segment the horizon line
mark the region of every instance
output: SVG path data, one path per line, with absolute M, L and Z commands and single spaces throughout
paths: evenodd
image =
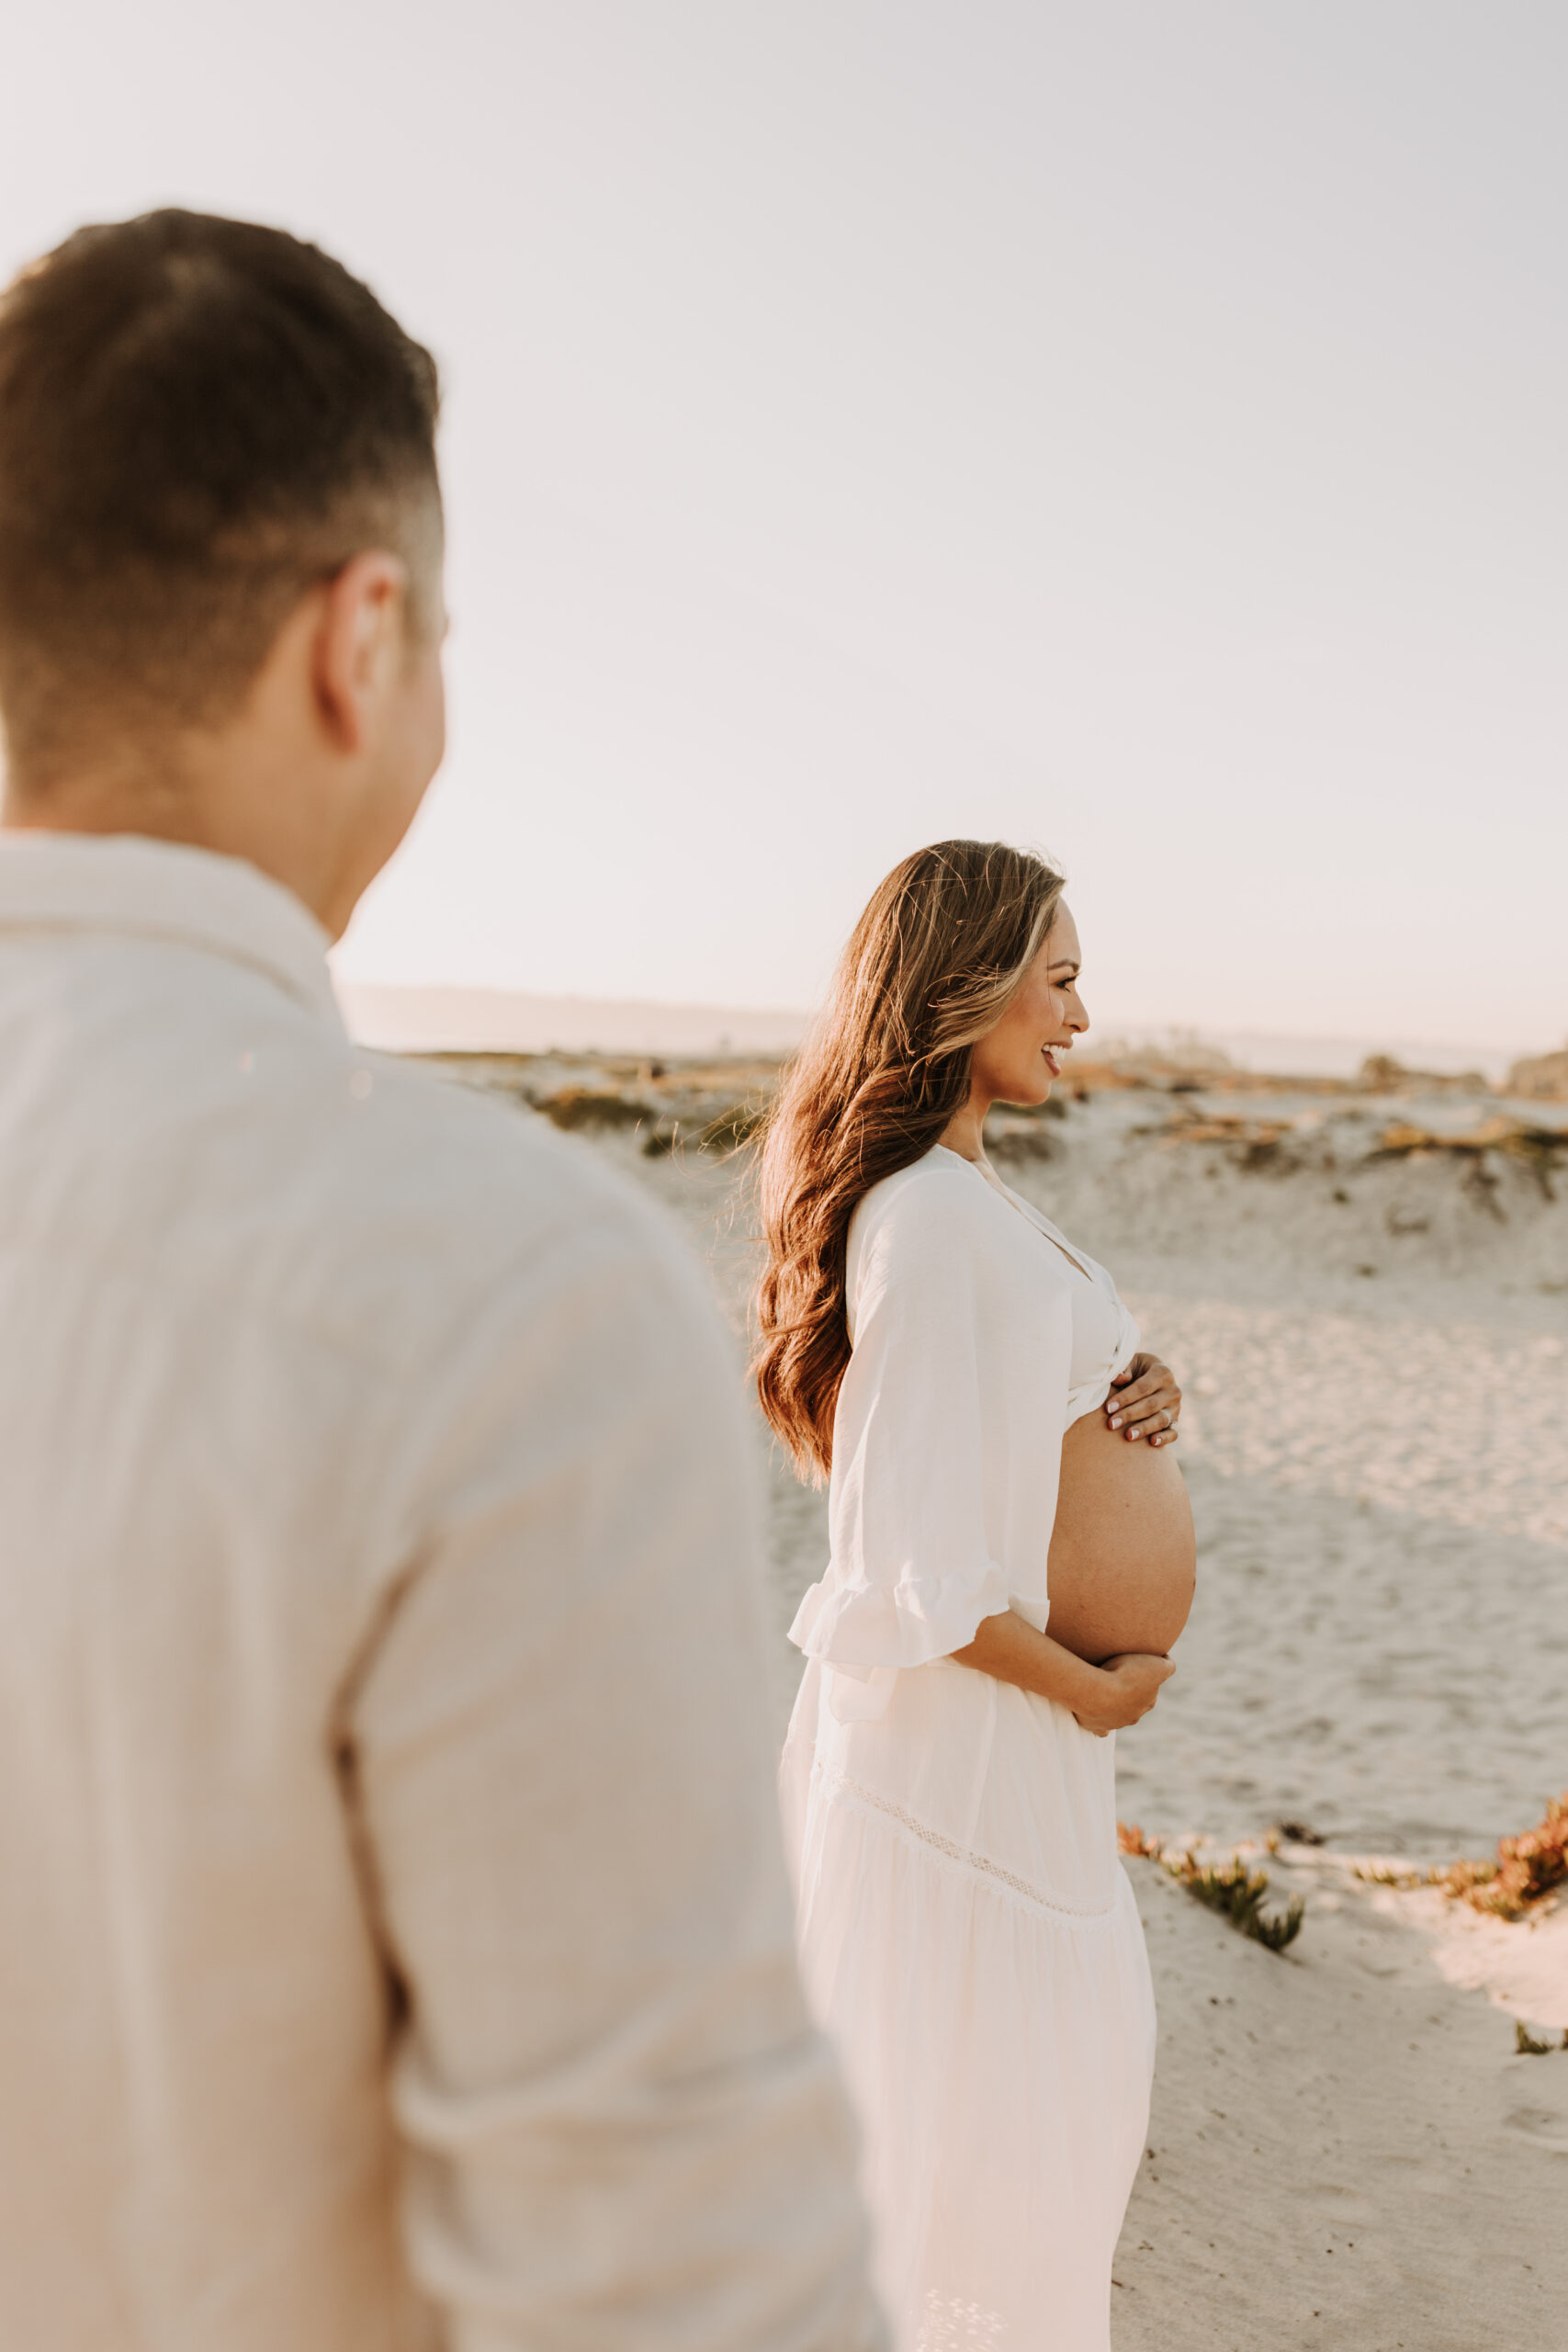
M 531 1052 L 583 1051 L 681 1054 L 792 1051 L 813 1016 L 810 1009 L 798 1006 L 727 1004 L 650 998 L 608 997 L 444 982 L 416 983 L 344 980 L 335 984 L 349 1026 L 359 1042 L 389 1050 Z M 1359 1032 L 1317 1031 L 1185 1022 L 1109 1019 L 1098 1024 L 1106 1045 L 1156 1046 L 1185 1040 L 1226 1050 L 1268 1047 L 1318 1057 L 1385 1053 L 1398 1058 L 1424 1055 L 1451 1070 L 1497 1069 L 1556 1050 L 1552 1046 L 1512 1041 L 1486 1045 L 1411 1036 L 1384 1027 Z

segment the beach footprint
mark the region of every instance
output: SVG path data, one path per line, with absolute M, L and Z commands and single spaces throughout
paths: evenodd
M 1534 2146 L 1568 2156 L 1568 2099 L 1556 2109 L 1539 2106 L 1519 2107 L 1508 2113 L 1504 2120 L 1505 2129 L 1526 2137 Z

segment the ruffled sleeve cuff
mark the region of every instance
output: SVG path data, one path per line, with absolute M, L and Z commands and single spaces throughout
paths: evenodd
M 984 1618 L 1005 1611 L 1010 1606 L 1008 1581 L 1000 1566 L 985 1560 L 973 1567 L 931 1576 L 909 1576 L 892 1585 L 840 1583 L 830 1574 L 807 1590 L 790 1630 L 790 1639 L 809 1657 L 862 1679 L 874 1672 L 917 1667 L 967 1645 Z

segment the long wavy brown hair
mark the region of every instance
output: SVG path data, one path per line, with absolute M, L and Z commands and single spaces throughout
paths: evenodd
M 762 1409 L 803 1476 L 820 1485 L 830 1470 L 834 1408 L 851 1351 L 845 1300 L 847 1237 L 854 1206 L 874 1185 L 925 1155 L 969 1098 L 972 1048 L 999 1020 L 1049 933 L 1065 880 L 1039 857 L 1004 844 L 959 840 L 937 843 L 908 856 L 880 885 L 859 920 L 839 964 L 826 1006 L 784 1080 L 766 1123 L 759 1177 L 767 1257 L 754 1300 L 760 1337 L 752 1369 Z

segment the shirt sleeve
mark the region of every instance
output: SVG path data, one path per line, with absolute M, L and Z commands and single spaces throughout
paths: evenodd
M 407 2256 L 456 2352 L 870 2352 L 885 2341 L 869 2293 L 852 2129 L 831 2058 L 802 2007 L 773 1779 L 751 1471 L 728 1349 L 695 1278 L 635 1232 L 598 1240 L 494 1305 L 447 1372 L 438 1430 L 422 1466 L 426 1524 L 367 1660 L 352 1710 L 353 1787 L 389 1969 L 401 1990 L 392 2085 L 405 2165 Z
M 964 1647 L 983 1620 L 1010 1607 L 1010 1578 L 987 1531 L 987 1494 L 1006 1476 L 1008 1433 L 996 1393 L 1004 1364 L 1003 1333 L 988 1331 L 974 1203 L 940 1178 L 909 1187 L 886 1208 L 861 1251 L 854 1303 L 853 1346 L 835 1419 L 830 1572 L 806 1595 L 791 1636 L 809 1656 L 873 1688 L 867 1705 L 835 1702 L 839 1713 L 881 1713 L 892 1673 Z M 1043 1329 L 1035 1336 L 1042 1351 L 1061 1335 Z

